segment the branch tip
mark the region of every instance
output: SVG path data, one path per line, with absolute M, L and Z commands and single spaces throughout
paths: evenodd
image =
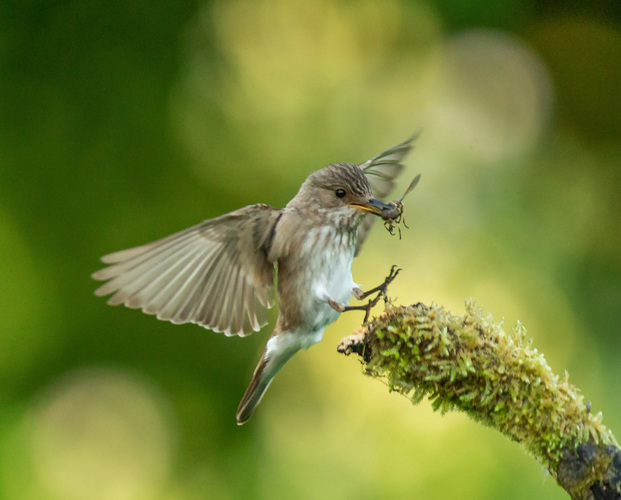
M 407 395 L 415 404 L 428 397 L 434 409 L 442 412 L 463 411 L 473 419 L 498 430 L 511 439 L 522 444 L 531 455 L 544 465 L 573 499 L 621 499 L 621 452 L 613 434 L 601 423 L 602 413 L 594 414 L 577 388 L 569 382 L 567 373 L 560 377 L 552 372 L 544 357 L 526 336 L 526 329 L 519 323 L 508 333 L 472 300 L 467 300 L 464 316 L 452 315 L 441 306 L 419 304 L 398 307 L 388 306 L 386 312 L 341 341 L 337 351 L 347 355 L 354 353 L 361 357 L 366 374 L 386 381 L 390 390 Z

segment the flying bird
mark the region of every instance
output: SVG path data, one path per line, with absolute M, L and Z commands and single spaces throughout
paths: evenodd
M 209 220 L 154 242 L 109 254 L 100 259 L 108 266 L 92 274 L 93 279 L 107 281 L 94 291 L 97 296 L 113 295 L 107 300 L 110 305 L 122 304 L 176 324 L 193 323 L 228 336 L 245 336 L 267 325 L 267 310 L 274 305 L 274 286 L 276 269 L 279 309 L 276 324 L 237 411 L 237 422 L 240 426 L 250 418 L 276 373 L 299 350 L 318 343 L 322 338 L 324 329 L 338 318 L 341 312 L 365 306 L 347 306 L 352 295 L 361 300 L 374 292 L 385 292 L 385 287 L 396 275 L 394 268 L 383 285 L 364 293 L 353 280 L 351 267 L 374 220 L 384 212 L 394 210 L 394 206 L 380 201 L 388 195 L 394 186 L 394 180 L 403 169 L 402 161 L 412 147 L 414 137 L 358 165 L 347 163 L 332 164 L 311 173 L 285 208 L 280 209 L 264 204 L 254 204 Z

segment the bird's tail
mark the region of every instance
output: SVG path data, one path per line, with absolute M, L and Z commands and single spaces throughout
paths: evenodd
M 238 425 L 242 425 L 248 421 L 261 400 L 265 392 L 269 386 L 273 378 L 280 369 L 295 353 L 299 349 L 273 349 L 269 342 L 257 365 L 254 372 L 250 383 L 243 396 L 238 408 L 236 416 Z

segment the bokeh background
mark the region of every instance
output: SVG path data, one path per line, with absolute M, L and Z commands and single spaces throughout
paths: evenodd
M 516 444 L 458 414 L 434 415 L 426 401 L 416 406 L 362 375 L 358 362 L 336 354 L 335 346 L 362 318 L 346 314 L 327 330 L 323 342 L 293 359 L 275 381 L 254 418 L 245 427 L 236 427 L 234 413 L 270 329 L 246 339 L 227 338 L 191 325 L 175 326 L 124 308 L 112 309 L 92 293 L 97 284 L 89 278 L 102 254 L 149 241 L 258 200 L 283 207 L 310 171 L 336 161 L 360 162 L 422 130 L 396 194 L 419 172 L 422 182 L 406 200 L 407 223 L 401 242 L 377 225 L 353 270 L 357 281 L 371 287 L 383 279 L 393 262 L 404 270 L 390 291 L 398 303 L 436 302 L 459 314 L 467 297 L 473 297 L 509 329 L 519 319 L 557 374 L 566 371 L 608 426 L 621 435 L 621 9 L 620 1 L 415 0 L 351 1 L 228 0 L 196 1 L 4 0 L 0 12 L 0 499 L 98 500 L 427 498 L 496 499 L 567 498 L 545 471 Z

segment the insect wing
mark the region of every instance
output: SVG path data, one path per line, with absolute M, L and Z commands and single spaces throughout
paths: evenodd
M 402 202 L 405 196 L 415 188 L 419 181 L 422 174 L 418 174 L 413 180 L 402 196 L 398 200 L 398 202 Z

